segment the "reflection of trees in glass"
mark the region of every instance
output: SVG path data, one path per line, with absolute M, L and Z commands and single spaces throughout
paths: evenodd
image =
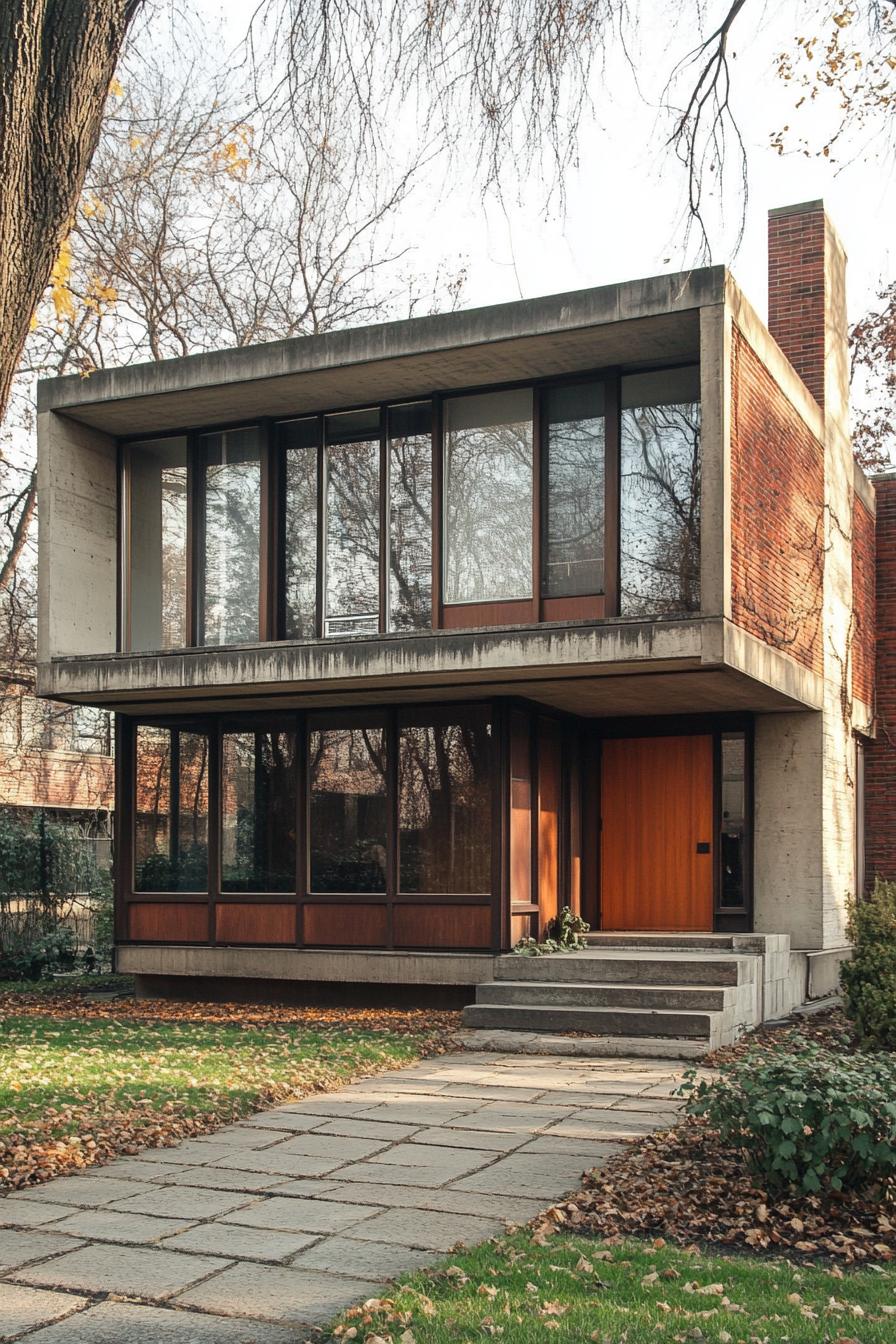
M 311 890 L 320 893 L 384 892 L 386 888 L 386 858 L 387 832 L 385 735 L 383 729 L 355 727 L 315 730 L 310 733 L 310 830 Z
M 296 878 L 296 738 L 293 732 L 264 732 L 226 733 L 223 740 L 222 781 L 222 889 L 230 891 L 294 891 Z
M 379 620 L 380 482 L 380 450 L 378 440 L 329 444 L 327 450 L 326 582 L 326 634 L 377 633 Z
M 399 765 L 400 888 L 403 892 L 467 894 L 491 891 L 491 729 L 484 712 L 472 711 L 459 723 L 403 727 L 400 734 Z
M 257 641 L 259 632 L 260 464 L 256 430 L 249 429 L 205 436 L 204 506 L 205 516 L 203 640 L 204 644 L 229 644 Z
M 207 891 L 208 841 L 208 742 L 204 734 L 156 728 L 141 725 L 137 732 L 136 767 L 135 891 Z
M 454 399 L 446 403 L 445 461 L 445 501 L 446 551 L 445 598 L 446 602 L 472 602 L 531 597 L 532 590 L 532 448 L 531 393 L 526 391 Z M 485 424 L 469 424 L 478 414 Z
M 639 407 L 622 410 L 621 447 L 620 610 L 624 616 L 697 611 L 700 605 L 700 406 L 697 401 Z
M 315 447 L 301 447 L 285 454 L 285 588 L 286 638 L 312 638 L 316 633 L 317 506 L 317 453 Z
M 390 502 L 389 575 L 390 629 L 399 631 L 427 628 L 431 622 L 432 537 L 431 532 L 432 484 L 432 438 L 428 433 L 392 438 L 390 444 Z
M 605 439 L 603 415 L 594 414 L 594 402 L 600 400 L 601 388 L 592 386 L 556 389 L 547 395 L 548 433 L 544 596 L 562 596 L 600 593 L 603 589 L 604 513 L 604 471 Z
M 163 467 L 161 480 L 161 648 L 177 648 L 186 645 L 187 495 L 187 466 Z

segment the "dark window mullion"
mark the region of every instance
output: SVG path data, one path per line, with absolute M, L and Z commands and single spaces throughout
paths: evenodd
M 379 602 L 378 625 L 379 633 L 384 633 L 389 629 L 388 612 L 389 581 L 388 568 L 390 560 L 389 499 L 389 458 L 388 435 L 388 415 L 386 405 L 380 405 L 380 420 L 379 518 Z

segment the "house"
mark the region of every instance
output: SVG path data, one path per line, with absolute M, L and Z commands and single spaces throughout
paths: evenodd
M 539 1008 L 542 1022 L 634 1034 L 724 1037 L 830 988 L 845 950 L 847 900 L 860 884 L 863 742 L 874 739 L 875 495 L 849 448 L 845 255 L 820 201 L 770 212 L 768 328 L 722 266 L 542 298 L 43 382 L 39 388 L 39 692 L 48 698 L 111 710 L 117 717 L 117 964 L 154 993 L 278 994 L 329 985 L 457 989 L 473 1021 L 523 1026 Z M 506 958 L 519 938 L 537 936 L 567 903 L 598 931 L 581 957 Z

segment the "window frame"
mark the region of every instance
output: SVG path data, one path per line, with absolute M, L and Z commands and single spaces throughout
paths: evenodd
M 370 401 L 316 410 L 298 408 L 290 414 L 129 435 L 119 440 L 118 643 L 121 652 L 130 652 L 131 589 L 129 567 L 130 490 L 128 464 L 132 444 L 186 435 L 188 526 L 186 571 L 186 650 L 210 647 L 198 644 L 204 551 L 200 439 L 203 435 L 241 428 L 258 428 L 261 466 L 259 585 L 259 643 L 286 639 L 286 445 L 278 442 L 278 426 L 297 419 L 316 421 L 317 504 L 314 639 L 337 643 L 348 638 L 376 638 L 390 633 L 405 639 L 435 631 L 619 617 L 620 557 L 620 388 L 623 370 L 617 366 L 603 366 L 550 377 L 432 390 L 377 403 Z M 531 388 L 533 465 L 532 488 L 532 597 L 469 603 L 445 602 L 445 522 L 444 401 L 467 395 L 480 395 Z M 544 558 L 547 552 L 548 421 L 545 402 L 550 389 L 596 382 L 603 386 L 605 426 L 604 493 L 604 593 L 549 597 L 544 594 Z M 375 409 L 379 417 L 379 610 L 376 634 L 325 636 L 326 452 L 324 425 L 326 416 Z M 431 501 L 431 620 L 419 630 L 390 631 L 390 415 L 393 408 L 430 403 L 432 470 Z M 649 364 L 628 372 L 669 372 L 701 365 L 697 352 L 687 358 Z M 655 620 L 680 618 L 678 613 L 656 614 Z

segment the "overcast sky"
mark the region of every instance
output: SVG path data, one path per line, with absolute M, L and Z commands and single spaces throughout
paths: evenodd
M 658 15 L 655 24 L 645 26 L 637 53 L 639 94 L 621 58 L 592 80 L 596 114 L 583 127 L 579 145 L 579 168 L 566 176 L 566 210 L 545 209 L 545 190 L 534 176 L 521 201 L 511 186 L 501 206 L 493 196 L 484 202 L 477 185 L 458 173 L 448 183 L 439 169 L 398 221 L 397 238 L 415 249 L 411 267 L 424 275 L 444 261 L 469 273 L 460 304 L 465 307 L 607 283 L 686 268 L 696 260 L 696 247 L 685 248 L 682 224 L 684 175 L 664 144 L 666 125 L 658 113 L 659 94 L 673 65 L 687 53 L 699 34 L 670 30 L 664 0 L 641 0 L 642 13 Z M 797 136 L 820 144 L 831 121 L 831 101 L 795 111 L 797 93 L 774 75 L 776 53 L 795 50 L 795 10 L 830 9 L 794 0 L 752 0 L 733 31 L 732 50 L 736 79 L 734 109 L 748 149 L 751 173 L 746 230 L 740 250 L 731 260 L 742 204 L 736 190 L 725 192 L 727 218 L 711 221 L 712 261 L 729 263 L 754 306 L 765 316 L 766 222 L 768 208 L 823 197 L 849 254 L 849 315 L 855 319 L 867 309 L 882 281 L 892 279 L 896 268 L 896 179 L 893 163 L 865 145 L 848 145 L 842 162 L 806 157 L 795 151 L 781 156 L 769 146 L 771 132 L 789 123 Z M 198 7 L 239 38 L 259 0 L 197 0 Z M 728 1 L 710 0 L 709 20 L 728 9 Z

